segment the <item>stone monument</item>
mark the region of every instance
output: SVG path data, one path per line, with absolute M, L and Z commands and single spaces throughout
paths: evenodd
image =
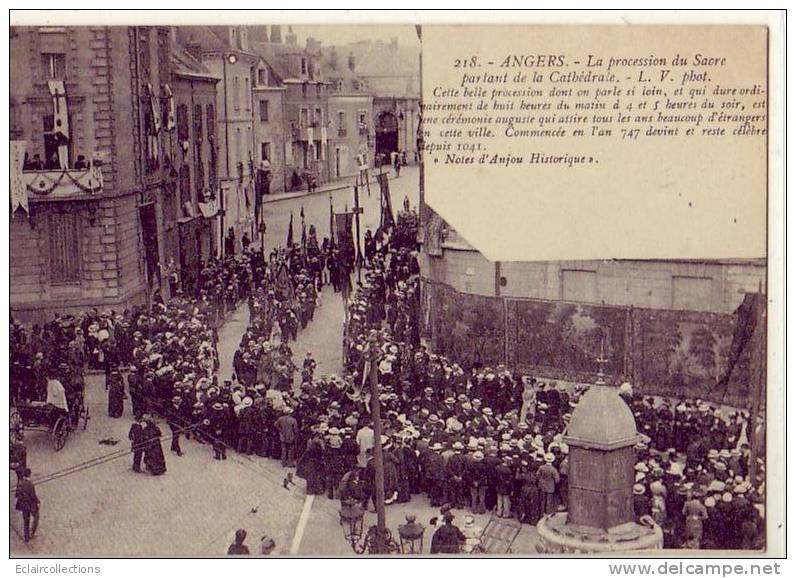
M 635 453 L 634 446 L 640 439 L 632 412 L 613 386 L 606 384 L 602 368 L 605 363 L 601 343 L 600 366 L 597 382 L 582 396 L 573 413 L 563 439 L 569 447 L 568 511 L 546 516 L 537 524 L 542 550 L 549 553 L 576 553 L 625 552 L 662 548 L 663 538 L 661 529 L 649 519 L 642 524 L 635 521 L 632 489 L 634 482 Z

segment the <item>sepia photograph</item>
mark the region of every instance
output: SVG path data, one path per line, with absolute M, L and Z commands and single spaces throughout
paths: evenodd
M 771 120 L 771 33 L 765 25 L 637 26 L 444 26 L 406 18 L 384 23 L 374 9 L 355 22 L 292 11 L 219 11 L 201 14 L 150 11 L 151 23 L 134 11 L 11 11 L 9 34 L 10 217 L 8 235 L 9 556 L 13 559 L 59 558 L 402 557 L 770 556 L 784 553 L 784 418 L 784 382 L 779 325 L 773 335 L 768 318 L 782 311 L 782 247 L 771 246 L 771 202 L 770 137 L 783 130 Z

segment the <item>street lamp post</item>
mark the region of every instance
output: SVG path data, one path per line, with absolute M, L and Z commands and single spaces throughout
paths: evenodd
M 374 500 L 377 516 L 377 541 L 374 545 L 375 553 L 386 553 L 386 527 L 383 454 L 381 437 L 382 427 L 380 413 L 380 406 L 378 380 L 378 357 L 379 351 L 377 338 L 374 334 L 370 341 L 370 367 L 371 401 L 371 411 L 373 420 L 374 444 L 375 496 Z

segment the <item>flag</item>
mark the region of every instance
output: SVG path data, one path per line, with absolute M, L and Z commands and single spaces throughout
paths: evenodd
M 285 298 L 292 299 L 294 292 L 294 288 L 292 279 L 286 264 L 282 263 L 279 268 L 276 275 L 276 283 L 275 283 L 277 291 Z
M 330 242 L 333 247 L 334 245 L 334 216 L 333 201 L 331 193 L 329 197 L 330 203 Z
M 289 249 L 293 246 L 293 215 L 291 211 L 286 244 Z
M 389 188 L 389 184 L 388 175 L 385 173 L 379 173 L 376 176 L 379 183 L 382 197 L 382 212 L 381 219 L 382 227 L 386 228 L 394 226 L 395 222 L 391 202 L 391 196 Z
M 301 246 L 306 248 L 307 238 L 306 227 L 305 220 L 304 209 L 302 204 L 300 213 L 301 219 L 301 229 L 302 227 L 301 236 Z
M 355 257 L 354 241 L 352 231 L 353 217 L 353 213 L 347 212 L 335 214 L 335 221 L 338 244 L 341 256 L 341 262 L 345 267 L 345 269 L 350 271 L 353 265 Z
M 23 174 L 25 152 L 27 141 L 11 141 L 10 154 L 10 165 L 11 187 L 10 193 L 11 199 L 11 210 L 12 214 L 19 206 L 29 214 L 27 183 Z
M 735 311 L 735 324 L 732 341 L 727 361 L 727 366 L 724 375 L 719 379 L 718 383 L 719 387 L 727 387 L 732 373 L 743 353 L 749 344 L 757 326 L 757 321 L 760 305 L 758 301 L 762 299 L 761 293 L 746 293 L 742 302 Z

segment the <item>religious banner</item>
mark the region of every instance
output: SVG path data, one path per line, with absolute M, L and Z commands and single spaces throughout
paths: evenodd
M 12 214 L 19 207 L 29 213 L 27 184 L 23 173 L 25 152 L 27 143 L 26 141 L 11 141 L 10 151 L 11 209 Z
M 63 81 L 59 80 L 48 80 L 48 88 L 53 100 L 53 137 L 57 140 L 58 146 L 58 154 L 59 166 L 63 169 L 69 168 L 68 149 L 68 143 L 70 138 L 69 119 L 65 85 Z
M 380 190 L 382 198 L 382 204 L 381 225 L 386 228 L 394 226 L 395 222 L 391 201 L 391 195 L 389 185 L 388 173 L 378 173 L 376 176 L 380 186 Z
M 164 84 L 164 91 L 167 98 L 165 125 L 166 131 L 172 131 L 176 126 L 176 113 L 175 102 L 173 92 L 169 84 Z

